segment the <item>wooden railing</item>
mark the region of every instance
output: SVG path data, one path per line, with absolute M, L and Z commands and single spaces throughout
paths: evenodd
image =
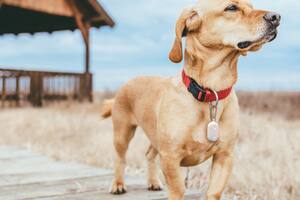
M 82 101 L 87 100 L 92 101 L 92 74 L 88 73 L 74 73 L 56 72 L 36 71 L 18 70 L 6 69 L 0 68 L 0 99 L 2 107 L 9 106 L 21 106 L 30 103 L 34 106 L 42 106 L 45 102 L 65 100 L 75 100 Z

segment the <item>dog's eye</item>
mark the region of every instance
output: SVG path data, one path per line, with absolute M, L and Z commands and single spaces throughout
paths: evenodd
M 231 5 L 227 7 L 226 6 L 225 11 L 229 11 L 233 12 L 238 11 L 238 7 L 235 5 Z

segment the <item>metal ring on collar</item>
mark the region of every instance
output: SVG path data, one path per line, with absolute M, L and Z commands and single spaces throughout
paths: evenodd
M 217 92 L 213 90 L 211 90 L 214 94 L 216 98 L 216 99 L 215 103 L 211 102 L 209 103 L 210 115 L 211 120 L 214 121 L 216 120 L 216 118 L 218 110 L 218 106 L 219 100 Z
M 215 90 L 211 90 L 214 94 L 216 98 L 215 105 L 213 106 L 217 106 L 219 102 L 219 99 L 218 94 Z

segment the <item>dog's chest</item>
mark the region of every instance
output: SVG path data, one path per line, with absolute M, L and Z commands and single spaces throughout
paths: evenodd
M 213 141 L 215 141 L 216 140 L 211 140 L 211 136 L 210 138 L 208 133 L 212 132 L 211 131 L 211 124 L 215 124 L 218 128 L 218 129 L 219 130 L 215 131 L 217 136 L 216 139 L 218 140 L 222 137 L 224 137 L 220 133 L 223 131 L 221 130 L 225 127 L 221 127 L 221 123 L 222 115 L 224 110 L 224 106 L 221 102 L 218 106 L 217 113 L 216 111 L 214 117 L 212 117 L 212 115 L 210 107 L 206 103 L 202 103 L 198 106 L 198 110 L 196 106 L 195 107 L 196 113 L 197 113 L 195 122 L 193 125 L 191 136 L 193 140 L 204 144 L 209 144 Z
M 228 122 L 232 119 L 227 119 L 223 117 L 221 112 L 220 111 L 220 115 L 217 116 L 216 123 L 218 127 L 217 134 L 218 136 L 216 141 L 214 142 L 210 140 L 209 141 L 208 132 L 209 125 L 212 120 L 207 116 L 203 118 L 196 124 L 195 124 L 193 129 L 192 130 L 190 135 L 192 140 L 201 144 L 208 146 L 215 143 L 221 144 L 230 142 L 233 139 L 234 135 L 231 130 L 236 128 L 237 124 L 233 121 L 229 123 Z
M 207 124 L 205 123 L 201 123 L 201 124 L 197 126 L 194 130 L 192 134 L 192 140 L 188 142 L 185 144 L 186 150 L 186 155 L 182 161 L 181 162 L 181 166 L 194 166 L 200 164 L 205 161 L 213 155 L 218 149 L 218 145 L 219 141 L 215 143 L 214 142 L 210 142 L 207 138 L 206 132 L 207 130 Z
M 227 127 L 220 126 L 219 138 L 216 142 L 212 142 L 208 140 L 207 135 L 207 127 L 209 122 L 210 122 L 209 118 L 202 118 L 201 122 L 200 122 L 194 127 L 192 132 L 191 135 L 191 141 L 190 141 L 186 143 L 187 155 L 182 161 L 181 164 L 183 166 L 192 166 L 197 165 L 203 162 L 212 156 L 222 145 L 227 143 L 227 141 L 226 130 L 221 130 Z M 220 124 L 220 122 L 218 119 L 218 123 Z
M 192 133 L 192 137 L 193 141 L 198 142 L 202 144 L 208 144 L 210 143 L 207 138 L 207 128 L 209 121 L 210 120 L 204 120 L 206 121 L 202 122 L 196 126 L 195 127 Z

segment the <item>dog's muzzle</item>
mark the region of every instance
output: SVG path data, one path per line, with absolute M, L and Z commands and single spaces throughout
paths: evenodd
M 269 12 L 263 16 L 264 21 L 267 23 L 267 28 L 265 33 L 263 37 L 260 39 L 256 41 L 244 41 L 237 44 L 238 48 L 243 49 L 245 49 L 249 47 L 253 44 L 261 40 L 266 40 L 264 41 L 270 42 L 277 38 L 277 27 L 280 25 L 281 17 L 278 13 L 273 12 Z
M 268 25 L 267 34 L 266 32 L 265 39 L 269 42 L 270 42 L 277 38 L 277 27 L 280 25 L 281 17 L 278 13 L 272 12 L 268 12 L 270 13 L 265 14 L 263 18 L 265 18 L 264 19 Z

